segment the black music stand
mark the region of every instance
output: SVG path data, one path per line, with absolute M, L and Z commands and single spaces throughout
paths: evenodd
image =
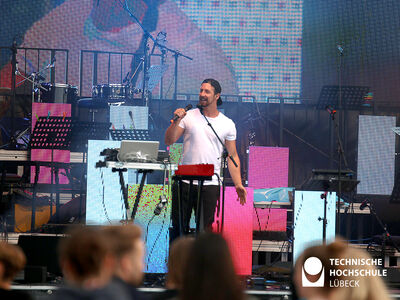
M 87 144 L 88 140 L 109 140 L 109 129 L 112 123 L 108 122 L 91 122 L 75 121 L 72 123 L 71 144 L 71 151 L 81 152 L 82 151 L 87 153 Z
M 55 176 L 55 185 L 57 189 L 56 194 L 56 222 L 59 223 L 59 208 L 60 204 L 59 191 L 59 180 L 58 176 L 60 166 L 53 166 L 54 161 L 53 156 L 54 150 L 70 150 L 71 139 L 72 121 L 72 117 L 39 117 L 35 125 L 35 127 L 31 136 L 30 149 L 51 149 L 51 183 L 53 186 L 53 169 Z M 36 204 L 35 200 L 36 194 L 36 187 L 38 182 L 39 170 L 40 167 L 36 166 L 35 169 L 35 174 L 32 204 L 31 231 L 33 231 L 35 227 L 35 220 Z M 50 204 L 50 214 L 52 217 L 52 201 Z
M 360 181 L 353 179 L 354 172 L 351 170 L 345 170 L 341 171 L 337 170 L 323 170 L 313 169 L 311 177 L 303 184 L 301 188 L 302 190 L 319 191 L 325 191 L 321 195 L 321 199 L 324 199 L 324 214 L 323 218 L 319 218 L 319 221 L 323 221 L 323 243 L 326 244 L 327 209 L 327 193 L 333 191 L 337 192 L 339 189 L 339 183 L 342 191 L 350 192 L 354 190 L 357 185 Z M 341 195 L 336 195 L 339 199 L 338 208 L 340 214 L 340 207 Z
M 139 129 L 111 129 L 109 130 L 112 140 L 122 141 L 123 140 L 137 140 L 150 141 L 152 140 L 149 133 L 149 130 Z
M 338 188 L 339 174 L 338 170 L 313 169 L 310 177 L 301 187 L 302 190 L 317 191 L 337 191 Z M 341 180 L 343 184 L 342 190 L 346 192 L 350 192 L 354 190 L 357 185 L 360 181 L 354 179 L 354 172 L 351 170 L 341 170 Z
M 327 106 L 331 106 L 335 109 L 339 109 L 358 110 L 365 106 L 366 104 L 364 97 L 369 91 L 369 87 L 361 86 L 341 86 L 342 104 L 339 108 L 339 90 L 340 90 L 338 85 L 328 85 L 322 87 L 317 105 L 317 109 L 325 110 Z

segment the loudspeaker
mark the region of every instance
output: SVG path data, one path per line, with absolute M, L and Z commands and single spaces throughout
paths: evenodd
M 28 283 L 45 283 L 47 278 L 47 268 L 44 266 L 33 266 L 27 265 L 24 270 L 24 281 Z
M 20 235 L 18 239 L 18 244 L 24 252 L 27 258 L 27 266 L 33 267 L 34 266 L 43 267 L 47 267 L 47 272 L 57 276 L 63 275 L 62 274 L 58 261 L 58 256 L 57 249 L 59 241 L 64 237 L 58 236 L 40 236 Z

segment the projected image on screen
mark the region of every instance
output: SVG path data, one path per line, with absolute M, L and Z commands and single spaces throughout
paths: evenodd
M 209 34 L 220 45 L 234 67 L 240 94 L 252 95 L 256 96 L 258 100 L 263 101 L 269 96 L 298 97 L 300 92 L 302 21 L 302 0 L 292 1 L 266 1 L 262 0 L 250 1 L 204 1 L 190 0 L 182 1 L 176 0 L 179 6 L 201 29 Z
M 86 208 L 86 224 L 91 225 L 97 225 L 120 224 L 127 216 L 131 217 L 132 210 L 139 185 L 128 185 L 128 194 L 129 212 L 126 211 L 119 183 L 119 176 L 117 172 L 112 172 L 111 168 L 95 168 L 95 163 L 101 159 L 100 152 L 106 148 L 113 148 L 121 146 L 119 141 L 97 141 L 89 140 L 88 157 L 87 195 Z M 139 203 L 135 219 L 135 224 L 139 225 L 142 229 L 144 238 L 146 242 L 146 272 L 157 273 L 166 273 L 166 260 L 168 253 L 169 236 L 168 234 L 170 210 L 170 198 L 168 190 L 164 190 L 162 185 L 145 185 Z M 160 215 L 154 217 L 154 210 L 160 199 L 161 194 L 167 196 L 167 204 Z M 127 176 L 125 171 L 124 176 L 127 183 Z
M 375 116 L 359 115 L 359 122 L 358 145 L 357 178 L 360 182 L 357 187 L 357 194 L 391 195 L 393 189 L 394 181 L 395 155 L 395 133 L 391 130 L 396 124 L 396 117 L 386 116 Z
M 194 59 L 179 58 L 178 79 L 178 93 L 197 93 L 202 79 L 213 77 L 221 82 L 223 94 L 234 94 L 255 95 L 258 100 L 265 101 L 267 96 L 298 96 L 300 92 L 302 21 L 303 0 L 287 1 L 185 1 L 171 0 L 159 1 L 127 0 L 127 5 L 144 26 L 155 37 L 161 30 L 167 34 L 167 46 L 178 51 Z M 138 60 L 133 60 L 133 54 L 143 55 L 140 43 L 144 33 L 123 8 L 120 0 L 100 1 L 82 1 L 66 0 L 54 1 L 47 5 L 30 6 L 26 1 L 18 2 L 7 0 L 6 4 L 12 8 L 13 14 L 7 15 L 3 21 L 7 28 L 14 28 L 16 15 L 22 23 L 18 25 L 18 34 L 24 37 L 18 45 L 24 47 L 68 49 L 68 70 L 65 66 L 66 59 L 65 54 L 58 55 L 55 67 L 55 82 L 63 82 L 65 73 L 68 73 L 68 83 L 78 86 L 82 80 L 81 90 L 82 96 L 91 96 L 93 81 L 97 84 L 121 83 L 128 72 L 133 75 L 138 64 Z M 24 63 L 20 63 L 20 70 L 28 75 L 49 63 L 49 53 L 41 57 L 34 51 L 21 51 L 17 54 L 17 60 Z M 175 58 L 169 52 L 164 63 L 168 66 L 163 78 L 163 97 L 169 99 L 173 97 L 175 84 L 174 75 Z M 1 63 L 1 86 L 10 85 L 10 62 L 3 57 Z M 92 53 L 81 54 L 81 50 L 111 51 L 111 54 L 100 53 L 96 56 Z M 133 86 L 138 87 L 142 76 L 130 76 Z M 150 65 L 161 65 L 160 57 L 153 57 Z M 17 34 L 10 31 L 9 36 L 5 36 L 5 45 Z M 153 91 L 153 97 L 159 94 L 159 85 Z M 154 54 L 161 54 L 160 50 L 155 47 Z M 122 56 L 118 53 L 131 53 Z M 98 67 L 93 68 L 95 61 Z M 83 62 L 80 70 L 79 62 Z

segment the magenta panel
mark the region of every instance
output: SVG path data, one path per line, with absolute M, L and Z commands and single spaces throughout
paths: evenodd
M 225 196 L 225 218 L 223 236 L 227 241 L 230 248 L 233 259 L 236 272 L 240 275 L 251 275 L 252 267 L 252 249 L 253 227 L 253 188 L 247 188 L 248 197 L 247 198 L 247 202 L 242 206 L 237 199 L 236 191 L 234 187 L 226 187 Z M 216 216 L 213 226 L 214 230 L 216 230 L 217 226 L 220 222 L 220 217 Z
M 32 132 L 38 118 L 42 116 L 60 116 L 71 117 L 71 104 L 47 103 L 32 103 Z M 31 161 L 42 161 L 51 162 L 51 150 L 47 149 L 31 149 Z M 64 150 L 53 150 L 53 162 L 70 162 L 70 151 Z M 50 168 L 46 167 L 40 167 L 40 173 L 38 183 L 51 183 L 51 175 Z M 67 177 L 60 174 L 59 177 L 59 184 L 68 184 L 69 182 Z M 33 183 L 35 174 L 35 168 L 31 166 L 31 183 Z M 53 182 L 55 182 L 55 178 L 53 178 Z M 64 172 L 63 169 L 59 171 Z
M 287 220 L 287 209 L 279 209 L 273 208 L 271 209 L 267 208 L 263 209 L 259 208 L 255 208 L 253 211 L 253 231 L 279 231 L 286 232 Z M 258 214 L 258 219 L 257 217 Z
M 248 173 L 248 186 L 257 189 L 284 187 L 288 187 L 288 177 L 289 155 L 289 148 L 275 147 L 267 147 L 253 146 L 249 148 Z

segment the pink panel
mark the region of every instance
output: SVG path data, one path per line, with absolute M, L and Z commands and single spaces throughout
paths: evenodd
M 286 232 L 287 220 L 287 209 L 272 209 L 266 208 L 264 209 L 258 208 L 253 209 L 253 231 L 279 231 Z M 256 213 L 257 210 L 257 215 Z M 258 219 L 257 217 L 258 214 Z
M 50 111 L 50 116 L 62 116 L 71 117 L 71 104 L 47 103 L 32 103 L 32 132 L 38 118 L 42 116 L 48 116 Z M 44 161 L 51 162 L 51 150 L 45 149 L 31 149 L 31 161 Z M 70 162 L 70 151 L 64 150 L 53 150 L 53 162 Z M 40 167 L 39 183 L 51 183 L 51 175 L 50 168 L 46 167 Z M 60 174 L 59 179 L 60 184 L 69 184 L 68 178 Z M 31 183 L 34 183 L 35 169 L 33 166 L 31 169 Z M 53 178 L 53 182 L 55 182 L 55 178 Z M 64 172 L 61 169 L 60 172 Z
M 237 274 L 242 275 L 251 275 L 252 269 L 252 254 L 253 222 L 252 218 L 253 204 L 253 188 L 247 188 L 248 197 L 246 203 L 242 207 L 237 199 L 236 191 L 234 187 L 226 187 L 225 198 L 225 216 L 223 236 L 227 241 L 230 248 Z M 220 223 L 220 217 L 216 216 L 213 226 L 214 230 L 216 230 L 218 221 Z
M 253 146 L 249 147 L 248 176 L 248 186 L 256 189 L 265 188 L 288 187 L 288 175 L 289 153 L 289 148 L 275 147 L 263 147 Z

